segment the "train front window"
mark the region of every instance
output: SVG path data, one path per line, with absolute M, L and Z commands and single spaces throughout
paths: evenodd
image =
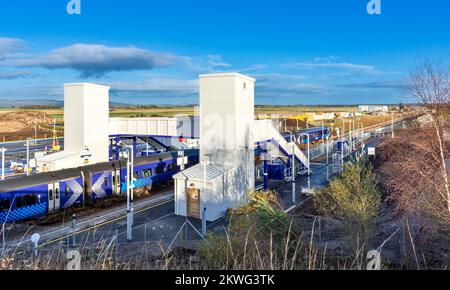
M 10 200 L 4 199 L 5 200 L 0 200 L 0 211 L 6 211 L 10 209 Z
M 108 187 L 109 181 L 108 183 L 108 179 L 106 176 L 104 179 L 104 186 L 107 187 Z
M 37 199 L 35 195 L 31 194 L 29 195 L 23 196 L 16 199 L 16 207 L 19 208 L 33 205 L 37 204 Z

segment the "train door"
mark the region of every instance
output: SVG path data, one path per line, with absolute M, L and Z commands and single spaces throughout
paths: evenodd
M 54 212 L 60 209 L 60 199 L 61 197 L 59 183 L 53 183 L 48 185 L 48 212 Z
M 120 174 L 120 170 L 114 170 L 116 171 L 112 171 L 112 187 L 113 195 L 120 195 L 121 193 L 121 183 Z

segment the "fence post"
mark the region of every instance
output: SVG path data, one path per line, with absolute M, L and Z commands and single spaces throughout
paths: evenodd
M 203 209 L 202 222 L 202 234 L 204 238 L 206 235 L 207 230 L 206 223 L 206 208 Z
M 6 237 L 5 232 L 6 226 L 5 228 L 5 223 L 2 223 L 2 256 L 6 255 L 5 254 L 6 248 Z

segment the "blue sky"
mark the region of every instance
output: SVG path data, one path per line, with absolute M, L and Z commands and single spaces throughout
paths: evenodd
M 111 100 L 137 104 L 192 104 L 198 101 L 197 76 L 201 73 L 237 71 L 257 78 L 256 99 L 257 104 L 325 104 L 394 103 L 407 100 L 403 88 L 410 66 L 427 57 L 450 63 L 450 0 L 382 0 L 382 15 L 369 15 L 366 11 L 367 0 L 258 0 L 181 0 L 163 1 L 141 0 L 82 0 L 82 15 L 67 15 L 66 8 L 67 0 L 40 0 L 28 1 L 19 0 L 0 2 L 0 99 L 63 99 L 63 84 L 67 82 L 94 82 L 112 86 Z

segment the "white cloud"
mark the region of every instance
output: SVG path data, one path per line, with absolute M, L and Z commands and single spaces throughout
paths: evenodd
M 300 62 L 296 63 L 283 64 L 286 68 L 293 68 L 316 69 L 331 69 L 344 70 L 364 73 L 371 74 L 377 73 L 375 66 L 371 65 L 355 64 L 343 62 L 326 62 L 322 63 L 314 62 Z
M 0 70 L 0 80 L 10 80 L 14 79 L 30 77 L 33 73 L 29 71 L 19 71 L 5 72 L 1 72 Z
M 20 39 L 12 38 L 0 37 L 0 60 L 5 59 L 5 58 L 15 54 L 22 50 L 26 47 L 26 42 Z
M 82 77 L 98 77 L 110 72 L 117 71 L 148 70 L 160 67 L 165 67 L 174 63 L 176 58 L 173 54 L 155 52 L 131 46 L 127 47 L 109 47 L 104 45 L 94 44 L 75 44 L 70 46 L 60 48 L 50 51 L 49 53 L 32 57 L 18 58 L 6 62 L 6 64 L 22 67 L 43 67 L 49 69 L 73 69 L 81 72 Z
M 137 82 L 112 82 L 108 84 L 114 89 L 119 90 L 137 90 L 135 91 L 144 90 L 168 90 L 191 91 L 198 91 L 198 79 L 188 79 L 166 78 L 153 78 L 151 79 L 145 80 Z
M 274 80 L 278 80 L 276 81 L 283 80 L 302 80 L 306 78 L 304 75 L 292 74 L 271 73 L 270 73 L 256 73 L 250 75 L 258 80 L 256 81 L 263 81 L 268 80 L 266 81 Z
M 183 56 L 178 58 L 181 60 L 181 66 L 187 67 L 187 69 L 196 73 L 208 73 L 215 72 L 218 70 L 223 71 L 226 69 L 228 69 L 233 66 L 229 64 L 223 60 L 222 56 L 213 54 L 203 56 Z

